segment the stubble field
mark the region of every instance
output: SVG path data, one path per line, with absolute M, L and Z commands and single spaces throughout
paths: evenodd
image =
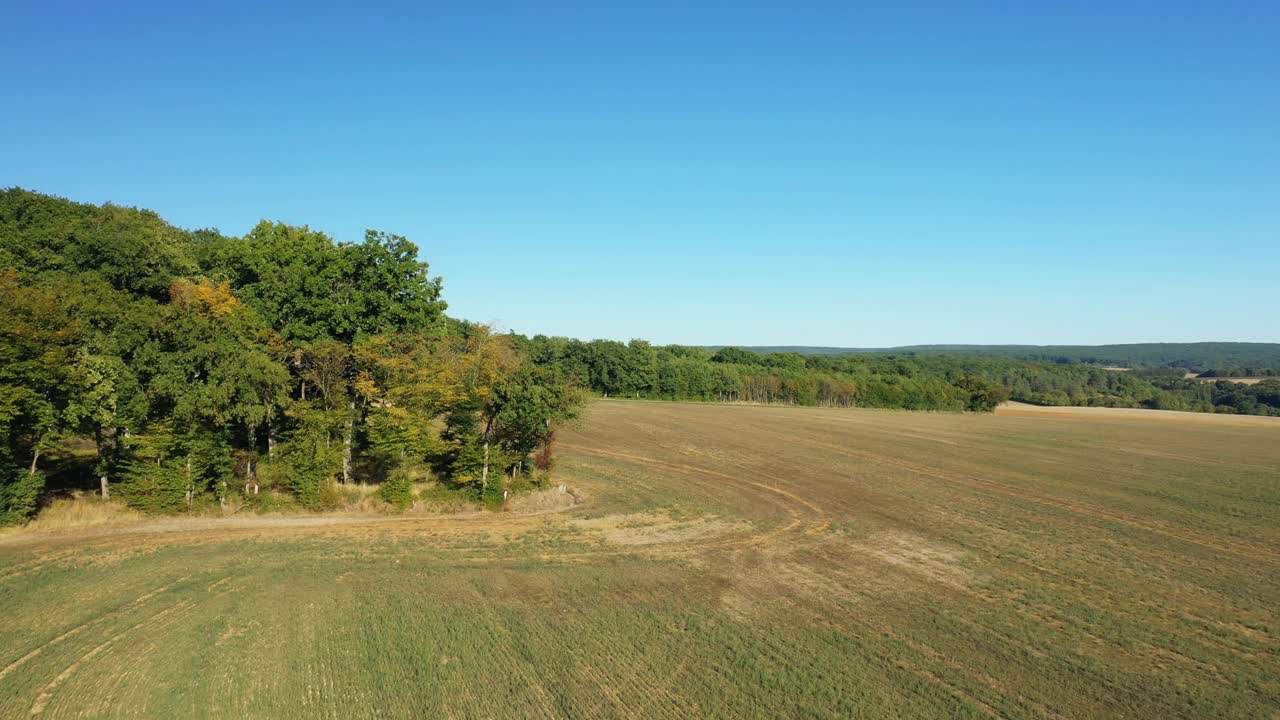
M 19 532 L 0 539 L 0 717 L 370 717 L 1094 717 L 1280 718 L 1280 421 L 1262 418 L 1009 409 L 994 416 L 606 401 L 592 404 L 580 429 L 563 433 L 558 477 L 584 500 L 564 511 L 424 519 L 351 518 L 168 522 L 47 533 Z

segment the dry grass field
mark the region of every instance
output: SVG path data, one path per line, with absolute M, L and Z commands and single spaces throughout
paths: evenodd
M 1187 373 L 1183 379 L 1196 379 L 1205 383 L 1212 383 L 1220 381 L 1229 381 L 1237 384 L 1252 385 L 1278 378 L 1272 377 L 1200 377 L 1195 373 Z
M 593 404 L 580 428 L 563 434 L 559 475 L 584 501 L 565 510 L 442 518 L 250 518 L 233 522 L 171 520 L 9 534 L 0 545 L 0 717 L 374 718 L 462 717 L 1280 718 L 1280 421 L 1199 415 L 1009 408 L 990 416 L 605 401 Z

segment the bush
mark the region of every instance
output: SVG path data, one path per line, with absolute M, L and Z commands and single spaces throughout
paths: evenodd
M 45 479 L 43 473 L 38 472 L 33 474 L 23 468 L 19 468 L 9 463 L 0 465 L 0 525 L 8 525 L 23 522 L 32 515 L 36 508 L 40 492 L 44 489 Z
M 1009 399 L 1010 393 L 1008 388 L 991 382 L 982 377 L 966 374 L 957 380 L 954 385 L 968 393 L 969 396 L 965 404 L 965 409 L 975 412 L 992 412 L 1001 404 Z
M 534 484 L 537 478 L 531 478 L 527 475 L 521 475 L 513 479 L 508 480 L 507 488 L 511 496 L 531 492 L 534 488 Z
M 333 510 L 338 508 L 342 500 L 342 496 L 338 489 L 337 483 L 331 475 L 322 481 L 316 494 L 313 500 L 305 505 L 308 509 L 315 510 Z
M 325 449 L 307 447 L 307 443 L 287 443 L 280 446 L 278 459 L 273 463 L 261 465 L 260 472 L 264 479 L 287 488 L 292 492 L 298 504 L 306 508 L 316 510 L 337 507 L 340 499 L 333 488 L 334 478 L 340 467 L 340 459 L 336 452 Z
M 381 498 L 402 512 L 413 504 L 413 483 L 410 475 L 403 467 L 392 471 L 381 484 L 379 491 Z
M 477 509 L 474 493 L 470 488 L 451 487 L 441 483 L 433 482 L 418 486 L 417 498 L 424 509 L 433 512 L 460 512 Z
M 245 495 L 243 499 L 246 507 L 258 514 L 280 512 L 293 506 L 285 495 L 276 493 L 269 490 L 265 490 L 258 493 Z
M 336 504 L 336 498 L 327 498 L 332 502 L 326 502 L 326 495 L 333 494 L 329 487 L 333 482 L 333 470 L 324 459 L 302 453 L 289 454 L 283 464 L 286 472 L 285 484 L 293 493 L 299 504 L 308 508 L 317 509 L 329 504 Z
M 476 488 L 479 499 L 486 509 L 493 510 L 501 510 L 504 503 L 504 497 L 503 476 L 499 473 L 491 473 L 490 477 L 490 481 L 487 486 L 483 486 L 477 483 Z
M 125 466 L 123 475 L 124 479 L 119 486 L 119 493 L 129 506 L 147 512 L 179 512 L 186 508 L 186 496 L 189 485 L 183 469 L 178 462 L 156 463 L 148 460 L 132 462 Z

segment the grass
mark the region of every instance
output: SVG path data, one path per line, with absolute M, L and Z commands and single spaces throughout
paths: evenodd
M 565 434 L 558 476 L 585 502 L 567 509 L 548 495 L 508 513 L 465 513 L 459 517 L 271 518 L 136 523 L 7 535 L 0 545 L 0 716 L 185 717 L 1038 717 L 1275 718 L 1280 702 L 1280 423 L 1233 424 L 1215 416 L 1175 421 L 1143 413 L 963 415 L 598 401 L 579 430 Z
M 20 532 L 45 532 L 97 526 L 113 526 L 146 521 L 147 516 L 129 507 L 119 500 L 103 501 L 98 495 L 75 491 L 66 496 L 54 498 L 41 510 L 37 516 L 21 528 L 10 527 L 4 529 L 5 534 L 14 534 Z

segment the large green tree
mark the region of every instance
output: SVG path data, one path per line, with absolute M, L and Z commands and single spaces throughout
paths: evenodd
M 164 319 L 144 356 L 148 374 L 144 381 L 155 420 L 174 422 L 176 438 L 169 449 L 185 456 L 188 498 L 203 489 L 202 480 L 216 481 L 219 498 L 224 498 L 230 469 L 230 449 L 254 438 L 254 431 L 281 410 L 288 398 L 289 378 L 286 368 L 271 356 L 268 340 L 271 331 L 234 295 L 228 284 L 206 280 L 174 282 L 170 304 L 165 307 Z M 202 476 L 192 471 L 193 460 L 203 452 L 207 472 Z
M 68 411 L 77 381 L 75 374 L 76 348 L 82 329 L 67 313 L 57 293 L 48 289 L 23 286 L 15 270 L 3 268 L 0 272 L 0 439 L 0 523 L 11 523 L 26 518 L 34 509 L 43 481 L 39 466 L 42 456 L 60 440 L 73 424 Z

